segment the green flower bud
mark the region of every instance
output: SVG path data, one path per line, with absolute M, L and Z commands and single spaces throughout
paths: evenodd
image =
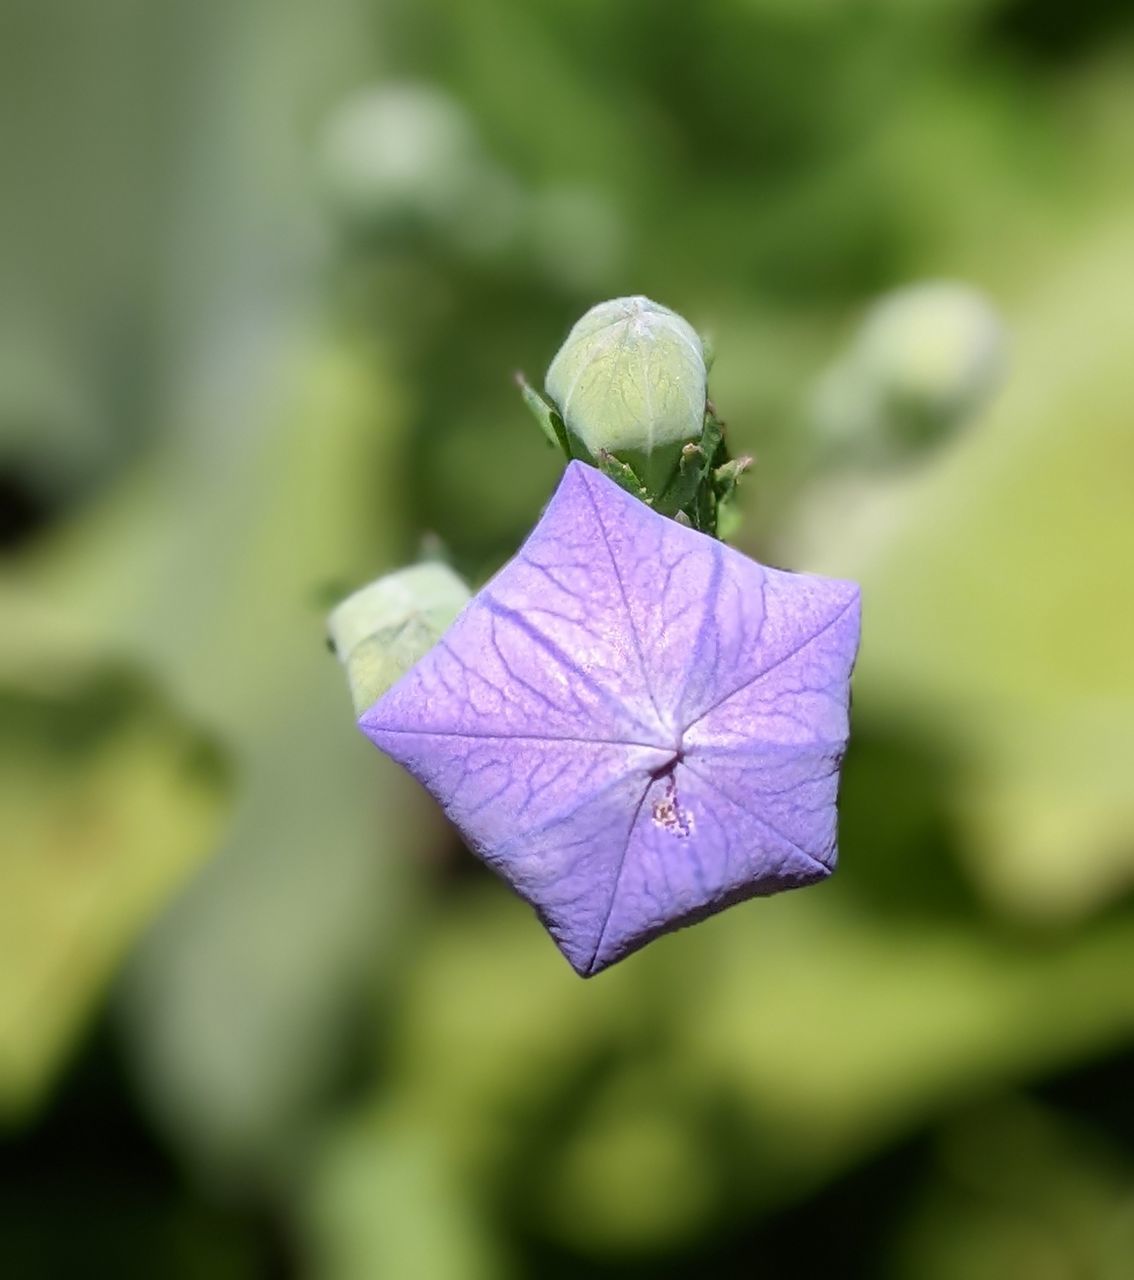
M 321 146 L 322 178 L 330 203 L 348 228 L 393 237 L 423 232 L 475 257 L 488 257 L 507 250 L 519 232 L 525 198 L 512 176 L 499 167 L 485 149 L 467 109 L 440 89 L 427 83 L 404 82 L 361 90 L 339 104 L 327 121 Z
M 903 288 L 880 299 L 868 313 L 849 353 L 827 372 L 819 387 L 815 410 L 819 434 L 843 451 L 859 458 L 900 456 L 937 440 L 973 416 L 986 402 L 996 386 L 1003 366 L 1004 335 L 1000 318 L 984 296 L 963 283 L 931 282 Z
M 451 569 L 440 563 L 423 563 L 386 575 L 344 599 L 328 616 L 328 632 L 333 650 L 345 668 L 356 713 L 361 714 L 435 644 L 470 598 L 468 587 Z
M 676 468 L 682 445 L 698 440 L 703 432 L 707 390 L 706 364 L 701 338 L 681 316 L 643 296 L 613 299 L 593 307 L 575 325 L 548 370 L 544 387 L 570 433 L 593 459 L 609 453 L 634 469 L 648 492 L 659 493 Z
M 994 384 L 1001 365 L 1003 332 L 999 317 L 986 298 L 976 290 L 960 283 L 932 282 L 900 290 L 881 300 L 867 317 L 860 340 L 859 360 L 891 404 L 910 406 L 937 420 L 956 420 L 981 402 Z

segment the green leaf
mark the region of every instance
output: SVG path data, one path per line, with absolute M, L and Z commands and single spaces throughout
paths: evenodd
M 63 656 L 51 636 L 23 632 L 23 640 L 38 647 L 17 654 L 14 643 L 11 611 L 0 662 L 0 808 L 6 836 L 0 854 L 0 1116 L 17 1119 L 35 1105 L 50 1086 L 131 943 L 192 870 L 214 847 L 230 793 L 228 768 L 210 740 L 176 713 L 160 693 L 123 665 L 79 655 Z
M 370 750 L 353 723 L 338 669 L 323 647 L 324 619 L 313 602 L 317 585 L 333 580 L 365 581 L 377 563 L 395 563 L 409 552 L 406 478 L 412 470 L 403 404 L 380 345 L 353 343 L 337 332 L 288 348 L 285 387 L 271 383 L 269 404 L 245 405 L 211 433 L 197 418 L 148 469 L 89 511 L 28 570 L 29 586 L 93 630 L 105 645 L 155 670 L 240 761 L 239 785 L 215 855 L 146 933 L 122 975 L 119 1009 L 128 1060 L 154 1118 L 185 1162 L 228 1179 L 271 1179 L 338 1074 L 348 1028 L 358 1019 L 367 983 L 388 959 L 397 928 L 415 917 L 416 852 L 436 838 L 440 820 L 409 779 Z
M 509 1273 L 488 1218 L 475 1202 L 453 1161 L 444 1132 L 427 1116 L 368 1109 L 331 1129 L 319 1144 L 303 1209 L 303 1224 L 317 1274 L 327 1280 L 353 1280 L 357 1277 L 428 1277 L 432 1280 L 493 1280 Z M 439 1213 L 446 1229 L 438 1231 Z

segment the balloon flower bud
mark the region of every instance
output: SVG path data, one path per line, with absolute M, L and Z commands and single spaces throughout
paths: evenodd
M 861 358 L 895 406 L 909 406 L 936 420 L 952 420 L 964 415 L 981 401 L 994 384 L 1001 365 L 1003 334 L 1000 319 L 984 295 L 961 283 L 934 282 L 901 290 L 882 300 L 869 315 L 862 335 Z
M 347 597 L 328 616 L 328 629 L 330 644 L 346 671 L 356 712 L 360 713 L 372 704 L 434 645 L 471 597 L 466 584 L 451 570 L 441 563 L 424 563 L 388 574 Z
M 827 375 L 820 389 L 817 411 L 820 428 L 829 439 L 866 458 L 903 456 L 934 442 L 975 415 L 994 391 L 1003 367 L 1004 331 L 996 311 L 979 291 L 958 282 L 930 282 L 902 288 L 880 299 L 867 315 L 850 352 Z
M 647 298 L 634 295 L 597 304 L 576 323 L 548 369 L 544 390 L 559 412 L 570 436 L 594 459 L 609 454 L 632 467 L 649 493 L 660 493 L 677 466 L 682 446 L 700 439 L 704 426 L 707 389 L 706 360 L 701 338 L 681 316 Z

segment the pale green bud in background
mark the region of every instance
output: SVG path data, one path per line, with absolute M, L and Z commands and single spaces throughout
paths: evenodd
M 696 331 L 677 313 L 643 296 L 613 299 L 591 308 L 575 325 L 547 371 L 545 389 L 571 434 L 594 459 L 606 452 L 634 467 L 647 489 L 658 493 L 676 466 L 683 445 L 699 440 L 704 427 L 708 377 L 702 343 Z
M 868 315 L 861 338 L 860 359 L 890 400 L 918 405 L 937 417 L 956 417 L 981 401 L 994 384 L 1001 367 L 1004 332 L 998 315 L 984 295 L 963 283 L 935 282 L 903 289 L 881 300 Z
M 1004 363 L 1004 330 L 998 314 L 984 295 L 966 284 L 942 281 L 913 285 L 884 296 L 869 310 L 848 353 L 830 368 L 820 382 L 813 408 L 819 435 L 847 452 L 865 457 L 899 455 L 936 440 L 974 416 L 988 401 L 999 382 Z
M 342 101 L 331 114 L 324 129 L 320 154 L 324 187 L 335 210 L 349 226 L 388 234 L 422 229 L 472 256 L 489 257 L 508 248 L 519 232 L 524 214 L 524 197 L 516 181 L 488 154 L 472 116 L 459 101 L 430 83 L 406 81 L 365 88 Z
M 470 598 L 469 588 L 448 566 L 435 562 L 416 565 L 388 574 L 347 597 L 328 616 L 328 633 L 336 655 L 345 668 L 356 714 L 361 714 L 433 647 Z

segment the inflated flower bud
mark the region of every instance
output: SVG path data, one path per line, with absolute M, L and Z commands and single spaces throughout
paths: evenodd
M 323 183 L 332 206 L 349 229 L 395 237 L 422 231 L 473 256 L 488 257 L 507 249 L 518 232 L 522 215 L 523 196 L 513 178 L 495 163 L 483 145 L 472 118 L 460 102 L 429 83 L 402 82 L 360 90 L 339 104 L 326 123 L 321 150 Z
M 861 338 L 860 358 L 893 405 L 908 405 L 937 420 L 957 419 L 981 401 L 994 384 L 1001 362 L 1003 335 L 1000 319 L 986 298 L 979 291 L 960 283 L 934 282 L 898 291 L 882 300 L 868 316 Z
M 869 312 L 849 353 L 827 373 L 819 390 L 817 413 L 820 429 L 827 439 L 860 456 L 900 455 L 935 440 L 974 415 L 994 390 L 1003 366 L 1004 332 L 997 312 L 979 291 L 958 282 L 932 282 L 906 287 L 882 298 Z
M 471 597 L 466 584 L 450 569 L 442 563 L 423 563 L 388 574 L 347 597 L 328 616 L 328 631 L 332 648 L 346 670 L 356 713 L 364 711 L 430 650 Z
M 703 432 L 707 389 L 706 363 L 701 338 L 681 316 L 643 296 L 613 299 L 593 307 L 575 325 L 547 371 L 545 389 L 570 433 L 593 459 L 607 453 L 632 466 L 648 491 L 659 492 L 675 469 L 683 445 L 698 440 Z

